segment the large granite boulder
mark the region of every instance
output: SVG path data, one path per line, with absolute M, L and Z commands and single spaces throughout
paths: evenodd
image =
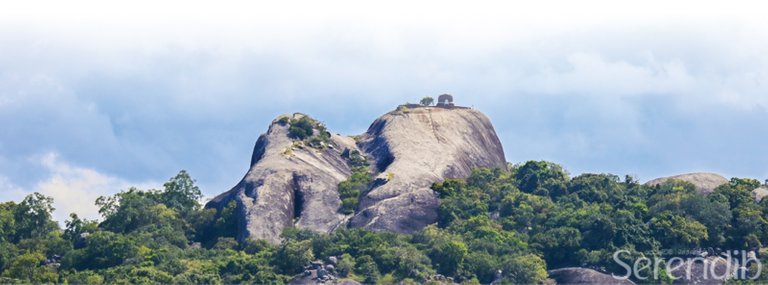
M 548 271 L 549 278 L 553 279 L 558 284 L 613 284 L 634 285 L 635 283 L 627 279 L 614 278 L 611 274 L 602 273 L 592 269 L 577 267 L 556 269 Z
M 752 191 L 753 196 L 756 201 L 759 202 L 765 197 L 768 196 L 768 186 L 762 186 L 757 188 Z
M 719 174 L 711 173 L 687 173 L 689 174 L 684 174 L 654 179 L 645 184 L 649 186 L 654 186 L 662 184 L 669 180 L 678 180 L 688 182 L 692 184 L 696 187 L 696 191 L 701 194 L 707 194 L 711 193 L 720 185 L 726 184 L 730 181 Z
M 438 197 L 430 188 L 433 183 L 448 178 L 468 177 L 474 167 L 507 167 L 501 144 L 488 118 L 478 111 L 459 107 L 414 107 L 390 112 L 377 119 L 364 134 L 355 138 L 333 135 L 321 147 L 307 145 L 306 141 L 291 137 L 287 121 L 301 119 L 303 114 L 280 116 L 273 121 L 266 134 L 260 136 L 255 146 L 249 171 L 235 187 L 211 200 L 205 207 L 221 210 L 234 200 L 237 206 L 239 239 L 263 239 L 278 244 L 283 228 L 290 226 L 322 232 L 329 232 L 341 226 L 360 227 L 404 233 L 414 232 L 437 220 Z M 374 181 L 360 198 L 358 209 L 351 216 L 340 213 L 341 202 L 338 192 L 338 184 L 351 176 L 351 169 L 343 154 L 355 150 L 367 157 Z
M 437 220 L 438 197 L 430 187 L 435 182 L 450 178 L 463 178 L 469 176 L 473 168 L 482 167 L 506 167 L 506 162 L 501 144 L 488 118 L 478 111 L 466 108 L 423 107 L 412 109 L 403 109 L 386 114 L 375 121 L 361 139 L 359 144 L 361 149 L 375 159 L 376 184 L 361 198 L 359 211 L 350 222 L 350 227 L 364 227 L 376 230 L 385 230 L 403 233 L 412 233 Z
M 675 279 L 674 283 L 681 284 L 722 284 L 734 277 L 738 269 L 737 265 L 724 258 L 716 256 L 702 258 L 690 258 L 682 260 L 670 260 L 669 268 L 673 269 L 670 273 Z
M 345 222 L 348 217 L 338 212 L 341 202 L 337 189 L 338 183 L 347 179 L 350 174 L 350 168 L 340 152 L 345 149 L 356 149 L 355 142 L 350 138 L 331 134 L 328 146 L 319 148 L 311 147 L 289 136 L 289 127 L 282 118 L 300 119 L 303 115 L 298 113 L 290 116 L 282 116 L 273 121 L 266 134 L 260 136 L 254 149 L 250 168 L 243 179 L 232 189 L 212 199 L 205 207 L 221 209 L 232 201 L 237 202 L 239 239 L 249 238 L 266 240 L 278 244 L 280 235 L 285 227 L 290 226 L 322 232 L 329 232 Z

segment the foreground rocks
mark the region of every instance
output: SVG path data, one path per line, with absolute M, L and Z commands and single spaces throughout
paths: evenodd
M 295 285 L 310 284 L 331 284 L 354 285 L 359 285 L 360 283 L 354 280 L 347 278 L 339 278 L 335 268 L 337 257 L 330 257 L 328 263 L 321 261 L 314 261 L 304 267 L 304 272 L 296 276 L 287 283 L 290 284 Z
M 548 271 L 549 277 L 554 280 L 558 284 L 611 284 L 634 285 L 635 283 L 629 280 L 615 278 L 610 274 L 602 273 L 592 269 L 577 267 L 571 267 L 569 268 L 562 268 Z
M 433 183 L 448 178 L 463 178 L 468 176 L 474 167 L 507 167 L 501 144 L 488 118 L 478 111 L 459 107 L 410 107 L 387 113 L 375 121 L 365 134 L 354 138 L 329 134 L 329 140 L 310 146 L 307 142 L 291 136 L 288 121 L 303 118 L 302 114 L 280 116 L 273 121 L 267 132 L 259 137 L 252 156 L 250 169 L 236 186 L 211 200 L 205 207 L 221 210 L 232 202 L 236 203 L 239 239 L 263 239 L 278 244 L 282 230 L 289 226 L 321 232 L 329 232 L 339 227 L 360 227 L 404 233 L 412 233 L 437 220 L 438 196 L 429 188 Z M 374 178 L 373 182 L 361 196 L 356 211 L 348 216 L 340 213 L 341 202 L 337 189 L 338 184 L 350 177 L 351 169 L 344 154 L 354 151 L 362 153 L 370 165 L 369 172 Z M 316 128 L 315 133 L 325 131 Z
M 739 267 L 735 264 L 722 257 L 713 256 L 711 257 L 696 259 L 689 259 L 675 263 L 675 262 L 670 263 L 670 268 L 675 268 L 670 273 L 675 279 L 674 283 L 679 284 L 722 284 L 734 277 L 736 272 Z

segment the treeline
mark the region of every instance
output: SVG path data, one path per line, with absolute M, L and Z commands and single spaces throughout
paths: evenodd
M 691 183 L 675 181 L 652 187 L 643 186 L 630 176 L 622 178 L 609 174 L 586 174 L 571 178 L 561 166 L 550 162 L 532 161 L 503 169 L 478 169 L 466 180 L 450 179 L 432 186 L 441 199 L 438 222 L 412 235 L 376 232 L 359 229 L 341 229 L 329 235 L 294 229 L 285 230 L 281 245 L 272 245 L 263 241 L 236 242 L 237 208 L 233 202 L 218 213 L 200 206 L 201 192 L 189 175 L 182 171 L 157 190 L 130 189 L 95 201 L 103 218 L 99 221 L 82 219 L 73 213 L 61 229 L 51 218 L 53 199 L 36 193 L 19 202 L 0 203 L 0 283 L 50 283 L 91 284 L 114 283 L 237 284 L 284 283 L 304 271 L 304 266 L 314 260 L 338 259 L 335 269 L 339 277 L 366 283 L 424 282 L 439 274 L 462 283 L 488 283 L 497 280 L 513 283 L 540 283 L 546 281 L 548 269 L 572 266 L 590 267 L 608 271 L 620 270 L 611 255 L 622 248 L 636 256 L 660 255 L 662 249 L 688 249 L 706 247 L 729 249 L 759 249 L 768 243 L 768 201 L 756 202 L 750 192 L 761 184 L 756 180 L 735 178 L 708 195 L 697 194 Z M 644 280 L 655 284 L 669 280 Z

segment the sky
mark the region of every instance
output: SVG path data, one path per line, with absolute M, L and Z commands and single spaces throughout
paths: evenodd
M 144 189 L 157 188 L 183 168 L 191 173 L 208 199 L 233 187 L 248 169 L 254 142 L 277 115 L 303 111 L 325 123 L 331 131 L 346 135 L 362 134 L 373 120 L 400 104 L 446 93 L 453 94 L 457 104 L 476 108 L 489 116 L 504 147 L 507 161 L 548 160 L 561 164 L 574 176 L 584 173 L 630 174 L 642 181 L 681 173 L 705 171 L 732 177 L 768 179 L 768 21 L 759 2 L 657 1 L 528 1 L 537 3 L 425 1 L 284 1 L 280 3 L 216 1 L 31 1 L 0 4 L 0 201 L 18 201 L 31 192 L 40 192 L 56 199 L 54 217 L 62 222 L 71 211 L 92 219 L 99 217 L 93 202 L 100 195 L 110 195 L 134 186 Z

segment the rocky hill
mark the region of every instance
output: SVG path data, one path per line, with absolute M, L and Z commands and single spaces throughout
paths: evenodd
M 437 220 L 438 197 L 430 188 L 432 183 L 449 178 L 462 178 L 468 176 L 474 167 L 506 167 L 503 149 L 488 118 L 480 112 L 470 108 L 452 107 L 401 107 L 376 119 L 365 134 L 353 137 L 334 135 L 326 131 L 323 125 L 301 114 L 285 115 L 274 119 L 267 132 L 259 137 L 254 150 L 249 171 L 235 187 L 211 200 L 205 207 L 221 210 L 233 201 L 236 205 L 239 238 L 265 239 L 277 243 L 283 228 L 290 226 L 327 233 L 338 227 L 363 227 L 376 230 L 387 230 L 404 233 L 416 231 Z M 350 154 L 359 154 L 372 181 L 358 197 L 359 202 L 352 213 L 345 214 L 341 211 L 342 201 L 338 191 L 339 183 L 348 179 L 354 170 Z
M 688 182 L 694 185 L 698 193 L 705 194 L 712 193 L 718 186 L 729 183 L 727 178 L 715 173 L 688 173 L 673 176 L 658 178 L 647 182 L 646 185 L 651 186 L 662 184 L 669 180 L 678 180 Z
M 350 168 L 338 150 L 356 149 L 355 142 L 350 138 L 331 134 L 322 147 L 312 147 L 295 138 L 291 138 L 287 121 L 303 119 L 304 115 L 296 114 L 289 116 L 282 116 L 273 121 L 266 134 L 261 135 L 255 145 L 251 161 L 251 167 L 242 180 L 232 189 L 212 199 L 206 206 L 221 209 L 234 200 L 237 205 L 239 238 L 256 238 L 277 242 L 284 227 L 292 225 L 323 232 L 331 231 L 345 221 L 346 217 L 337 211 L 341 204 L 336 188 L 338 183 L 350 176 Z
M 468 176 L 473 168 L 482 167 L 506 167 L 503 149 L 488 118 L 478 111 L 469 109 L 418 108 L 411 110 L 390 112 L 375 121 L 359 142 L 361 149 L 372 157 L 375 163 L 376 180 L 384 182 L 372 188 L 361 200 L 361 208 L 351 221 L 350 226 L 392 231 L 406 233 L 418 230 L 437 219 L 438 198 L 429 187 L 434 183 L 448 178 L 462 178 Z

